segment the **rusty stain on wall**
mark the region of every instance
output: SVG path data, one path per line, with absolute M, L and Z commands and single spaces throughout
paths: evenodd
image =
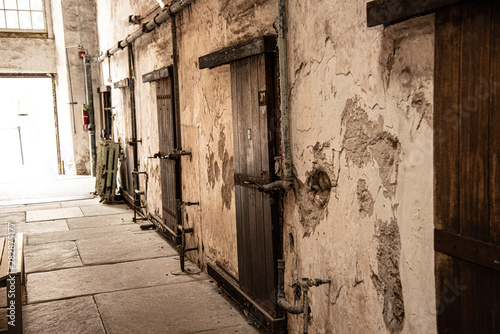
M 358 198 L 360 217 L 365 218 L 373 214 L 374 206 L 374 200 L 371 194 L 368 190 L 367 185 L 365 179 L 359 179 L 357 185 L 357 198 Z
M 343 144 L 347 160 L 353 163 L 358 167 L 361 168 L 370 164 L 374 161 L 378 164 L 378 170 L 384 189 L 384 196 L 388 198 L 393 198 L 396 190 L 400 159 L 400 144 L 397 137 L 383 130 L 384 126 L 384 120 L 382 116 L 378 117 L 377 121 L 370 121 L 368 115 L 357 96 L 353 99 L 348 99 L 342 115 L 342 123 L 345 129 Z
M 328 204 L 330 193 L 332 187 L 330 179 L 327 173 L 319 169 L 315 169 L 308 176 L 306 184 L 308 188 L 308 195 L 311 201 L 315 206 L 319 208 L 324 208 Z
M 223 209 L 230 210 L 231 208 L 232 195 L 234 186 L 233 156 L 230 156 L 226 148 L 226 137 L 224 125 L 220 125 L 219 138 L 217 146 L 218 159 L 213 151 L 206 155 L 206 159 L 208 167 L 207 174 L 209 184 L 213 190 L 216 185 L 220 184 L 219 180 L 222 176 L 221 195 L 223 202 Z
M 214 189 L 215 185 L 216 177 L 214 163 L 214 156 L 215 156 L 213 152 L 210 153 L 210 154 L 206 156 L 207 163 L 208 167 L 207 173 L 208 179 L 208 181 L 212 189 Z
M 433 123 L 433 107 L 431 103 L 426 99 L 425 94 L 422 90 L 417 90 L 414 95 L 411 102 L 411 106 L 416 109 L 418 115 L 420 116 L 416 130 L 418 130 L 423 120 L 431 127 Z
M 255 32 L 253 30 L 257 29 L 259 31 L 256 35 L 263 35 L 264 33 L 269 31 L 269 26 L 261 25 L 257 22 L 271 13 L 267 9 L 275 9 L 276 7 L 275 2 L 271 0 L 224 0 L 220 2 L 220 13 L 230 34 L 237 37 L 235 42 L 243 41 L 253 35 L 255 36 Z
M 229 153 L 225 150 L 224 155 L 222 169 L 222 179 L 223 183 L 221 189 L 222 198 L 224 207 L 228 210 L 232 209 L 231 208 L 232 195 L 234 186 L 234 177 L 233 156 L 229 157 Z
M 245 32 L 252 24 L 252 20 L 255 16 L 255 8 L 263 5 L 270 0 L 225 0 L 221 2 L 221 7 L 220 12 L 226 22 L 228 27 L 233 34 L 240 34 Z
M 340 169 L 335 167 L 335 162 L 338 157 L 338 152 L 331 148 L 329 142 L 321 143 L 317 142 L 314 146 L 309 146 L 313 154 L 312 169 L 306 173 L 306 181 L 302 182 L 298 177 L 295 181 L 295 199 L 298 209 L 301 223 L 305 229 L 303 237 L 309 237 L 315 228 L 327 215 L 327 207 L 330 200 L 332 189 L 337 186 Z
M 402 289 L 399 265 L 401 253 L 401 243 L 398 224 L 394 217 L 390 222 L 377 221 L 377 228 L 376 237 L 379 241 L 377 253 L 378 267 L 378 273 L 372 272 L 371 276 L 373 284 L 376 289 L 378 294 L 383 297 L 383 316 L 386 327 L 392 333 L 400 333 L 404 326 L 404 319 L 405 315 L 403 293 Z

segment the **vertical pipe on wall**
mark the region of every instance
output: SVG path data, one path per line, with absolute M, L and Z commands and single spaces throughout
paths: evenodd
M 292 161 L 291 154 L 290 131 L 289 104 L 288 73 L 287 53 L 286 30 L 286 8 L 285 4 L 286 0 L 278 0 L 278 42 L 279 58 L 280 90 L 281 123 L 281 130 L 283 146 L 283 177 L 286 181 L 292 178 Z
M 139 181 L 137 172 L 138 170 L 138 162 L 137 139 L 137 127 L 136 112 L 135 89 L 135 66 L 133 48 L 133 44 L 128 47 L 128 55 L 129 77 L 130 99 L 131 121 L 132 133 L 131 144 L 133 148 L 133 171 L 134 171 L 133 175 L 134 193 L 135 193 L 135 189 L 139 189 Z M 135 201 L 137 201 L 136 196 L 134 196 Z
M 60 139 L 59 128 L 58 111 L 57 107 L 56 82 L 55 83 L 56 78 L 56 74 L 51 74 L 52 92 L 53 96 L 54 118 L 55 129 L 56 143 L 56 147 L 58 166 L 58 174 L 63 174 L 63 169 L 61 156 Z
M 179 75 L 179 63 L 177 37 L 177 27 L 175 14 L 172 13 L 170 17 L 171 26 L 172 42 L 173 71 L 174 107 L 174 128 L 175 148 L 180 151 L 182 148 L 180 126 L 180 103 L 179 80 L 178 73 Z M 182 195 L 182 177 L 181 162 L 180 159 L 177 163 L 178 173 L 178 180 L 176 180 L 177 192 L 179 198 L 176 198 L 177 208 L 177 235 L 182 234 L 181 243 L 178 247 L 180 260 L 181 271 L 184 272 L 185 240 L 185 235 L 180 232 L 179 227 L 182 227 L 183 212 Z
M 182 150 L 180 131 L 180 105 L 179 80 L 178 76 L 179 72 L 179 67 L 178 63 L 179 61 L 177 39 L 177 33 L 176 18 L 173 14 L 170 19 L 171 23 L 172 43 L 173 70 L 174 96 L 175 125 L 175 131 L 176 149 Z
M 72 48 L 74 46 L 70 46 L 65 48 L 66 58 L 66 64 L 68 77 L 69 91 L 69 95 L 70 101 L 69 103 L 71 107 L 71 112 L 70 117 L 72 125 L 72 130 L 73 134 L 76 134 L 76 128 L 74 110 L 74 103 L 75 105 L 74 99 L 72 82 L 70 65 L 69 61 L 68 48 Z
M 91 165 L 91 175 L 94 176 L 96 175 L 96 148 L 95 127 L 95 123 L 94 102 L 93 93 L 92 76 L 91 63 L 92 61 L 90 56 L 85 55 L 83 59 L 84 63 L 86 90 L 86 107 L 88 111 L 89 125 L 89 139 L 90 143 Z

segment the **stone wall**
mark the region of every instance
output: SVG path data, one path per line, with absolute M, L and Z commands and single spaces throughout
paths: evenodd
M 288 8 L 291 134 L 296 188 L 285 199 L 284 240 L 287 268 L 288 296 L 293 296 L 290 285 L 302 277 L 332 278 L 333 284 L 311 289 L 312 316 L 310 324 L 314 332 L 351 333 L 385 332 L 392 333 L 435 332 L 433 240 L 433 189 L 432 136 L 434 40 L 434 17 L 429 16 L 388 27 L 366 28 L 366 1 L 323 1 L 313 4 L 306 0 L 293 2 Z M 301 325 L 301 318 L 291 316 L 290 329 L 298 331 Z
M 333 284 L 311 289 L 311 333 L 435 332 L 433 240 L 433 184 L 432 141 L 434 25 L 433 15 L 388 27 L 366 28 L 366 1 L 300 1 L 288 2 L 291 142 L 296 187 L 284 198 L 284 257 L 286 261 L 286 290 L 289 301 L 295 300 L 291 285 L 302 277 L 332 278 Z M 230 71 L 228 65 L 202 70 L 197 67 L 199 57 L 252 38 L 275 33 L 273 26 L 277 13 L 277 1 L 265 0 L 245 1 L 197 0 L 177 16 L 182 147 L 193 155 L 182 158 L 183 200 L 201 203 L 186 209 L 187 225 L 195 228 L 195 236 L 188 239 L 188 247 L 199 246 L 200 252 L 191 252 L 191 257 L 203 268 L 207 262 L 218 263 L 234 276 L 238 277 L 233 169 L 233 136 Z M 149 212 L 161 215 L 161 178 L 158 160 L 146 158 L 158 151 L 158 134 L 155 83 L 142 83 L 142 74 L 172 65 L 170 21 L 134 42 L 138 126 L 140 170 L 149 172 L 148 183 L 141 178 L 141 189 L 147 189 L 146 205 Z M 101 1 L 97 3 L 99 42 L 102 49 L 111 47 L 139 27 L 127 24 L 128 15 L 146 16 L 156 8 L 156 1 Z M 117 139 L 124 143 L 124 128 L 130 113 L 127 89 L 113 89 L 113 101 Z M 128 78 L 128 57 L 125 49 L 102 63 L 102 82 L 108 81 L 108 67 L 111 63 L 111 82 Z M 290 333 L 300 332 L 302 317 L 288 316 Z

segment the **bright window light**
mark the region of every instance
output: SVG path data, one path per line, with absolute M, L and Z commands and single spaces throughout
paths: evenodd
M 0 29 L 5 30 L 46 30 L 43 7 L 43 0 L 0 0 Z

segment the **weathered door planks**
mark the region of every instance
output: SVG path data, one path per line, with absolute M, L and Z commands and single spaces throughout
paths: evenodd
M 275 213 L 277 200 L 276 195 L 264 194 L 247 182 L 263 184 L 271 182 L 273 173 L 270 163 L 274 154 L 275 138 L 272 134 L 274 118 L 274 84 L 273 77 L 274 55 L 261 54 L 256 56 L 244 58 L 231 63 L 231 82 L 232 88 L 234 156 L 238 254 L 239 281 L 241 288 L 251 295 L 258 303 L 274 316 L 276 315 L 275 294 L 275 277 L 276 245 L 274 241 L 276 234 L 278 220 Z
M 439 333 L 500 333 L 499 306 L 500 264 L 495 264 L 500 258 L 499 225 L 499 140 L 497 135 L 500 131 L 499 100 L 500 80 L 499 72 L 500 62 L 500 15 L 499 4 L 492 0 L 468 1 L 436 12 L 436 43 L 435 114 L 434 118 L 435 134 L 434 160 L 435 164 L 435 218 L 436 280 L 438 327 Z
M 500 19 L 500 1 L 495 1 L 492 5 L 492 22 L 491 45 L 495 47 L 491 47 L 491 75 L 490 100 L 491 106 L 489 110 L 490 126 L 488 130 L 490 134 L 489 139 L 489 160 L 489 166 L 490 178 L 489 182 L 490 202 L 490 236 L 492 241 L 500 246 L 500 166 L 498 162 L 500 161 L 500 136 L 498 135 L 500 120 L 500 60 L 500 46 Z
M 172 95 L 172 88 L 171 77 L 166 77 L 156 81 L 157 103 L 158 116 L 159 136 L 160 140 L 159 145 L 160 155 L 166 155 L 172 153 L 176 147 L 175 137 L 175 120 Z M 177 226 L 177 201 L 180 197 L 179 190 L 179 186 L 180 172 L 177 160 L 165 159 L 160 159 L 160 163 L 162 190 L 162 213 L 164 222 L 172 231 L 176 232 Z
M 130 117 L 124 117 L 125 129 L 125 137 L 127 142 L 124 146 L 125 174 L 125 191 L 131 203 L 134 203 L 134 197 L 135 199 L 134 190 L 134 178 L 132 174 L 134 169 L 133 154 L 133 146 L 127 143 L 132 140 L 132 126 Z M 128 89 L 123 89 L 123 101 L 130 101 L 130 93 Z M 126 114 L 130 116 L 130 103 L 125 102 L 128 107 L 124 107 Z

